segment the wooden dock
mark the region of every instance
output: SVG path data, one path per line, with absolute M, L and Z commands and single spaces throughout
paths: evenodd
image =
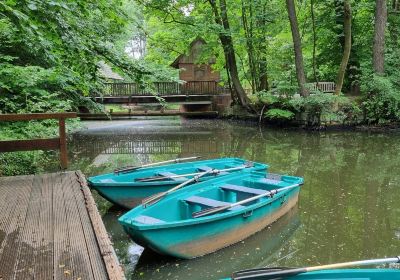
M 7 177 L 0 177 L 0 279 L 73 279 L 77 280 L 96 279 L 124 279 L 124 274 L 119 264 L 109 238 L 83 175 L 79 171 L 75 172 L 63 172 L 39 175 Z

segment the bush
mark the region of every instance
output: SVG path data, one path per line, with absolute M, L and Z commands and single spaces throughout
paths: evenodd
M 392 121 L 400 121 L 400 95 L 399 90 L 388 77 L 373 75 L 364 79 L 362 86 L 362 90 L 366 93 L 365 99 L 362 104 L 365 114 L 365 120 L 370 123 L 384 123 Z
M 284 121 L 288 121 L 293 119 L 295 115 L 294 113 L 288 110 L 276 109 L 270 109 L 263 115 L 268 119 L 273 120 Z

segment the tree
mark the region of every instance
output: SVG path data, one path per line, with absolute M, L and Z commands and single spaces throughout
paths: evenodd
M 348 63 L 350 56 L 351 48 L 352 44 L 351 42 L 352 34 L 351 36 L 352 17 L 350 0 L 345 0 L 344 3 L 344 19 L 343 30 L 345 38 L 343 54 L 342 60 L 339 68 L 338 73 L 336 84 L 335 95 L 339 95 L 342 90 L 344 79 L 345 74 Z
M 294 0 L 286 0 L 286 5 L 290 22 L 292 37 L 293 39 L 295 58 L 296 74 L 299 88 L 300 90 L 300 95 L 304 97 L 310 95 L 305 85 L 306 84 L 306 80 L 304 68 L 303 55 L 302 51 L 301 40 L 298 25 L 297 17 L 296 13 Z
M 316 43 L 317 45 L 316 28 L 315 15 L 314 6 L 314 0 L 310 0 L 310 10 L 312 22 L 313 43 L 312 60 L 313 74 L 315 82 L 318 84 L 317 68 L 316 55 Z
M 229 23 L 227 5 L 225 0 L 219 0 L 219 8 L 217 5 L 216 0 L 209 0 L 209 2 L 213 11 L 216 24 L 220 25 L 222 28 L 218 35 L 222 46 L 224 51 L 226 61 L 226 65 L 235 94 L 240 104 L 248 109 L 250 109 L 249 101 L 239 78 L 234 47 Z
M 385 61 L 384 57 L 385 53 L 385 32 L 387 21 L 387 7 L 386 0 L 376 0 L 375 17 L 375 22 L 373 48 L 373 69 L 374 73 L 379 75 L 383 75 L 385 71 L 384 67 Z

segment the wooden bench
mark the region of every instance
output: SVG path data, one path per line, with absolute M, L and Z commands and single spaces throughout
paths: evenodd
M 190 197 L 185 199 L 186 202 L 189 203 L 195 204 L 207 207 L 216 207 L 229 205 L 231 203 L 216 200 L 208 198 L 197 196 L 192 196 Z M 244 208 L 244 206 L 239 205 L 228 209 L 229 210 L 236 210 Z
M 153 224 L 165 223 L 165 221 L 149 216 L 143 215 L 141 215 L 134 218 L 134 221 L 144 224 L 152 225 Z
M 252 188 L 236 185 L 231 184 L 227 184 L 220 187 L 223 190 L 225 190 L 237 192 L 254 195 L 258 195 L 263 194 L 267 191 L 265 190 Z

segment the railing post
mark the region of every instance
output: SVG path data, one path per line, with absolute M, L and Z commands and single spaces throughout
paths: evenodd
M 59 132 L 60 152 L 60 161 L 61 169 L 66 169 L 68 165 L 67 149 L 66 140 L 66 139 L 65 118 L 60 118 L 59 121 Z

